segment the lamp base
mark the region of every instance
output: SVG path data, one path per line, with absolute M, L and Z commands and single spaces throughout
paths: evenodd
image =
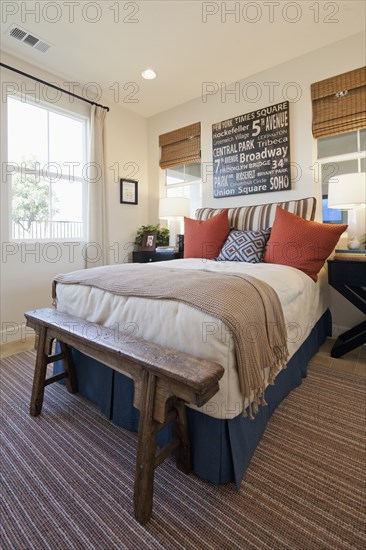
M 349 240 L 347 244 L 347 248 L 350 250 L 359 250 L 361 247 L 361 242 L 356 238 L 358 237 L 352 237 L 351 240 Z
M 175 218 L 170 218 L 169 221 L 169 232 L 170 230 L 169 246 L 176 247 L 177 245 L 177 236 L 181 231 L 181 223 L 179 219 Z
M 356 208 L 348 211 L 348 228 L 347 232 L 349 237 L 348 248 L 355 250 L 361 248 L 365 248 L 365 243 L 362 244 L 365 238 L 366 226 L 366 212 L 365 208 L 361 207 L 362 208 Z

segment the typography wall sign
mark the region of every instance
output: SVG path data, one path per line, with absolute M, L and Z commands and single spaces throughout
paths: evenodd
M 291 189 L 290 172 L 289 110 L 289 101 L 280 103 L 217 123 L 212 125 L 213 151 L 213 193 L 215 198 L 271 192 Z

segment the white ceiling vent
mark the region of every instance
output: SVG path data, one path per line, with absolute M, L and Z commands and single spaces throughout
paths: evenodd
M 6 34 L 10 36 L 10 37 L 26 44 L 33 48 L 38 50 L 44 53 L 51 47 L 51 45 L 33 34 L 30 33 L 24 29 L 16 25 L 12 25 L 7 31 Z

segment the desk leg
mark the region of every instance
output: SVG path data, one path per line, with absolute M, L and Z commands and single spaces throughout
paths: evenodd
M 331 351 L 331 357 L 338 358 L 358 347 L 361 345 L 366 343 L 366 320 L 358 325 L 342 334 L 338 338 L 335 343 Z

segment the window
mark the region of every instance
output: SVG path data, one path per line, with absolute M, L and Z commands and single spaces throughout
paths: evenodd
M 345 174 L 350 174 L 366 171 L 366 129 L 362 129 L 346 133 L 317 139 L 317 155 L 319 166 L 319 173 L 322 189 L 323 222 L 328 223 L 347 223 L 347 212 L 328 208 L 328 184 L 330 179 Z
M 195 163 L 175 167 L 165 170 L 165 189 L 167 197 L 181 197 L 188 198 L 190 202 L 190 216 L 195 217 L 195 212 L 201 205 L 201 163 Z
M 165 171 L 163 196 L 171 198 L 181 197 L 188 198 L 190 202 L 190 216 L 194 217 L 196 209 L 201 206 L 201 123 L 197 122 L 159 136 L 159 146 L 161 147 L 160 168 Z
M 8 97 L 8 171 L 11 175 L 11 199 L 10 234 L 12 239 L 85 239 L 85 207 L 86 185 L 84 180 L 86 165 L 86 138 L 87 120 L 73 114 L 51 108 L 24 102 L 20 99 Z

